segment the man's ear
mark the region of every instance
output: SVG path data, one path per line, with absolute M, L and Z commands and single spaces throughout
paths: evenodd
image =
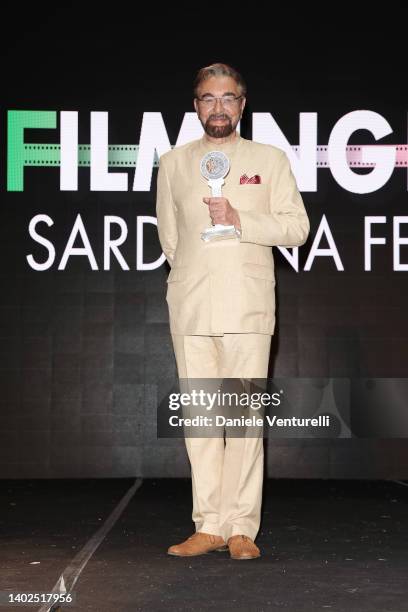
M 195 110 L 197 113 L 198 115 L 198 102 L 196 98 L 194 98 L 193 101 L 194 106 Z
M 244 96 L 242 103 L 241 116 L 242 116 L 245 106 L 246 102 L 246 98 Z

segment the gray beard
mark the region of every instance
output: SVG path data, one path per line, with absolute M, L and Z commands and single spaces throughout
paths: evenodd
M 230 120 L 224 125 L 213 125 L 208 119 L 207 122 L 203 126 L 206 133 L 210 136 L 214 138 L 224 138 L 228 136 L 234 132 L 236 126 L 233 126 Z

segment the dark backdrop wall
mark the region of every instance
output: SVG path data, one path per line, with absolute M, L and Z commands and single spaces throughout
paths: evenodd
M 372 6 L 345 2 L 319 8 L 277 10 L 267 5 L 194 7 L 184 3 L 143 12 L 133 3 L 107 8 L 91 3 L 18 7 L 5 3 L 10 15 L 2 22 L 1 171 L 0 452 L 1 477 L 188 476 L 189 470 L 183 440 L 156 439 L 158 383 L 171 389 L 177 380 L 165 299 L 167 266 L 141 270 L 136 253 L 146 262 L 155 262 L 162 255 L 154 222 L 158 150 L 146 186 L 133 190 L 137 154 L 149 113 L 160 113 L 171 146 L 176 145 L 186 113 L 192 113 L 192 82 L 198 68 L 218 60 L 230 63 L 240 70 L 248 82 L 247 108 L 239 130 L 244 137 L 252 138 L 256 119 L 263 112 L 274 120 L 295 154 L 300 154 L 300 114 L 316 113 L 316 129 L 308 135 L 317 137 L 317 185 L 300 188 L 312 224 L 309 240 L 299 251 L 299 270 L 294 270 L 281 250 L 274 248 L 277 278 L 277 324 L 271 352 L 270 375 L 275 377 L 349 379 L 371 390 L 372 409 L 384 413 L 385 432 L 341 438 L 269 440 L 267 456 L 269 477 L 407 478 L 408 444 L 403 428 L 388 436 L 387 417 L 405 410 L 408 352 L 407 308 L 408 302 L 407 190 L 407 94 L 404 45 L 406 13 L 403 3 L 392 3 L 392 13 L 371 14 Z M 378 140 L 358 123 L 346 144 L 355 175 L 373 172 L 373 164 L 362 167 L 361 145 L 398 145 L 392 172 L 380 187 L 360 194 L 339 184 L 329 166 L 327 146 L 337 123 L 348 114 L 364 110 L 389 123 L 390 131 Z M 125 174 L 122 187 L 92 189 L 90 161 L 91 113 L 107 113 L 110 174 Z M 64 177 L 72 187 L 61 189 L 60 156 L 62 122 L 74 119 L 78 112 L 78 184 L 70 171 Z M 120 251 L 129 268 L 125 270 L 114 256 L 104 270 L 104 219 L 110 215 L 123 220 L 112 224 L 112 239 L 128 229 Z M 307 270 L 305 266 L 313 248 L 329 249 L 327 233 L 315 241 L 325 219 L 344 267 L 337 270 L 334 256 L 316 256 Z M 372 227 L 372 236 L 384 237 L 387 243 L 371 247 L 371 270 L 365 270 L 364 219 L 371 216 L 384 219 Z M 77 232 L 71 255 L 59 270 L 73 227 Z M 103 115 L 95 128 L 103 161 Z M 43 265 L 55 248 L 55 261 L 43 269 L 34 269 L 28 258 Z M 63 127 L 67 142 L 75 141 L 75 122 Z M 392 224 L 400 217 L 400 244 Z M 49 243 L 34 238 L 33 229 Z M 148 216 L 138 235 L 136 226 Z M 91 250 L 98 269 L 92 269 Z

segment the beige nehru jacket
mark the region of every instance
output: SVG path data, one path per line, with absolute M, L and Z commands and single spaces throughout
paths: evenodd
M 171 268 L 167 281 L 167 296 L 171 334 L 193 334 L 216 335 L 251 332 L 273 335 L 275 326 L 275 278 L 272 245 L 290 247 L 303 245 L 307 239 L 310 228 L 308 217 L 286 154 L 275 146 L 257 143 L 237 135 L 233 142 L 218 144 L 210 143 L 204 134 L 202 138 L 177 147 L 161 155 L 157 179 L 156 211 L 160 244 Z M 200 162 L 204 154 L 212 150 L 222 150 L 229 157 L 231 166 L 223 187 L 223 196 L 239 211 L 242 233 L 241 239 L 237 238 L 204 242 L 199 234 L 211 225 L 208 207 L 201 198 L 212 195 L 207 180 L 200 174 Z M 240 178 L 244 173 L 249 177 L 258 174 L 261 178 L 261 184 L 240 184 Z

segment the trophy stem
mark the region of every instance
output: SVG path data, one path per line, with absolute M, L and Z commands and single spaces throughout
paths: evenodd
M 222 197 L 222 187 L 225 183 L 224 178 L 229 170 L 229 160 L 223 152 L 217 151 L 213 151 L 206 154 L 201 161 L 200 166 L 202 175 L 207 179 L 208 185 L 211 189 L 212 197 Z M 214 239 L 237 238 L 238 236 L 234 225 L 227 225 L 217 224 L 201 232 L 201 237 L 203 241 L 207 242 Z

